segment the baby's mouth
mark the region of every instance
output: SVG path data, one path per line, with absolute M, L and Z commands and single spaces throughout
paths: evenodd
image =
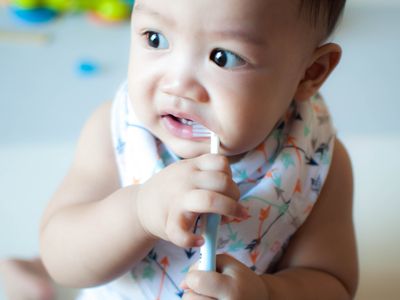
M 194 122 L 193 120 L 182 118 L 174 117 L 173 115 L 174 120 L 175 118 L 176 120 L 184 125 L 191 126 L 193 126 Z
M 195 120 L 191 119 L 190 116 L 186 116 L 170 114 L 166 114 L 162 116 L 164 125 L 172 134 L 178 137 L 186 139 L 190 139 L 201 140 L 206 139 L 210 137 L 210 131 L 206 127 L 199 123 Z
M 170 118 L 175 121 L 183 125 L 188 126 L 192 126 L 196 123 L 194 121 L 190 119 L 182 118 L 175 116 L 171 114 L 167 114 L 169 115 L 165 115 L 164 117 Z

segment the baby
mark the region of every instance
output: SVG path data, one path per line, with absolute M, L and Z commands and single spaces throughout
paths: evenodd
M 128 80 L 119 89 L 113 102 L 104 104 L 94 112 L 82 130 L 73 164 L 44 213 L 41 229 L 41 253 L 44 264 L 54 280 L 64 285 L 84 288 L 78 299 L 351 299 L 355 294 L 358 279 L 356 250 L 352 218 L 352 172 L 347 152 L 335 135 L 328 111 L 318 91 L 340 60 L 341 48 L 335 44 L 325 42 L 332 32 L 344 6 L 344 0 L 190 0 L 137 0 L 132 15 L 132 33 Z M 204 238 L 197 229 L 199 216 L 205 213 L 215 213 L 223 216 L 219 237 L 216 272 L 199 271 L 196 265 Z M 209 154 L 209 139 L 194 135 L 193 124 L 200 124 L 215 133 L 220 139 L 220 154 Z

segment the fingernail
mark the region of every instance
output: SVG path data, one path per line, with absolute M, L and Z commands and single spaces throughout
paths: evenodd
M 204 239 L 202 237 L 196 240 L 196 245 L 197 247 L 201 247 L 204 243 Z
M 182 281 L 180 284 L 180 288 L 183 290 L 187 290 L 189 288 L 185 281 Z

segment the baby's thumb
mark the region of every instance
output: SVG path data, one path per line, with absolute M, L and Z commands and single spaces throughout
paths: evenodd
M 224 253 L 224 254 L 217 255 L 217 259 L 216 263 L 217 267 L 217 272 L 220 273 L 230 275 L 237 272 L 238 270 L 243 268 L 247 268 L 247 266 L 242 263 L 232 256 L 228 254 Z

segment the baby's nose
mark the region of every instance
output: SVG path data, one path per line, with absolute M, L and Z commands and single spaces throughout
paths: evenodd
M 177 97 L 199 102 L 205 102 L 209 101 L 209 95 L 206 89 L 200 81 L 192 74 L 193 70 L 183 69 L 168 70 L 170 71 L 161 79 L 161 91 L 167 94 Z

